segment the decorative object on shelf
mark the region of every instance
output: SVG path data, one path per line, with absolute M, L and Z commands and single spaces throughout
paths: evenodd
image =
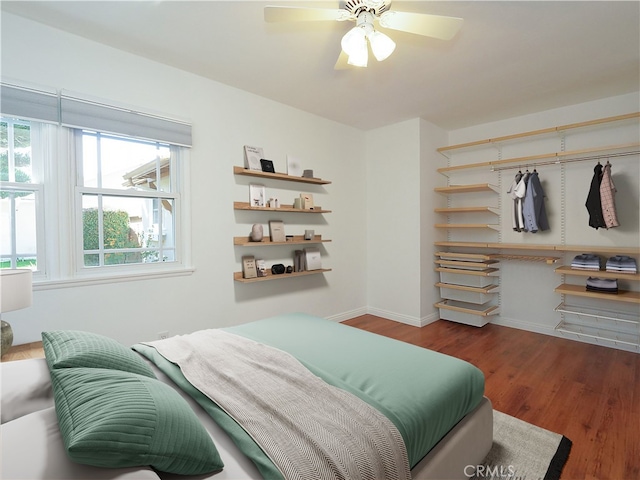
M 267 276 L 267 270 L 265 261 L 262 259 L 256 259 L 256 265 L 257 277 L 263 277 Z
M 304 251 L 306 263 L 306 270 L 317 270 L 322 268 L 320 251 L 318 247 L 306 247 Z
M 257 271 L 254 256 L 242 256 L 243 274 L 243 278 L 257 278 Z
M 271 208 L 280 208 L 280 202 L 278 198 L 276 197 L 272 197 L 269 199 L 268 206 Z
M 299 159 L 293 156 L 287 155 L 287 174 L 294 177 L 301 177 L 303 172 Z
M 314 178 L 313 170 L 311 169 L 305 169 L 303 172 L 302 177 L 307 178 Z
M 313 195 L 309 193 L 301 193 L 300 196 L 301 204 L 301 208 L 305 210 L 309 210 L 314 208 L 314 204 Z
M 253 224 L 250 236 L 250 240 L 253 242 L 261 242 L 263 239 L 263 226 L 260 224 Z
M 293 268 L 294 272 L 302 272 L 306 270 L 306 258 L 303 251 L 301 250 L 295 250 L 294 255 L 294 266 Z
M 289 265 L 286 268 L 286 273 L 289 274 L 293 272 L 293 266 Z
M 263 172 L 271 173 L 275 173 L 275 169 L 274 166 L 273 161 L 266 159 L 260 159 L 261 168 Z
M 272 273 L 275 275 L 277 275 L 284 274 L 286 270 L 285 266 L 282 264 L 274 264 L 271 268 Z
M 284 221 L 269 221 L 270 238 L 272 242 L 286 242 L 286 237 L 284 229 Z
M 266 207 L 266 189 L 264 185 L 258 184 L 250 184 L 250 203 L 251 207 Z
M 315 232 L 316 231 L 307 229 L 304 234 L 304 240 L 313 240 L 314 236 L 315 236 Z
M 29 269 L 2 269 L 0 272 L 0 313 L 18 310 L 29 307 L 32 302 L 32 271 Z M 11 326 L 8 322 L 1 320 L 1 336 L 0 355 L 7 353 L 13 343 L 13 332 Z
M 260 159 L 263 157 L 263 151 L 262 147 L 255 147 L 246 145 L 244 146 L 245 158 L 245 168 L 252 170 L 262 170 Z

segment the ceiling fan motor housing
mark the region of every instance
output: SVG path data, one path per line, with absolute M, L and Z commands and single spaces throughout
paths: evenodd
M 343 8 L 350 12 L 350 13 L 356 17 L 363 11 L 369 12 L 378 17 L 389 9 L 392 0 L 347 0 L 345 3 Z

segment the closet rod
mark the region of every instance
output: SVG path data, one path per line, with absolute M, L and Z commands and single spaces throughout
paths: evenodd
M 625 156 L 636 155 L 640 153 L 640 149 L 635 151 L 618 153 L 604 154 L 582 157 L 563 159 L 556 156 L 556 159 L 542 162 L 526 163 L 515 165 L 496 168 L 492 166 L 491 171 L 499 171 L 511 169 L 520 169 L 523 167 L 535 167 L 543 165 L 552 165 L 583 161 L 588 161 L 604 159 L 608 159 Z

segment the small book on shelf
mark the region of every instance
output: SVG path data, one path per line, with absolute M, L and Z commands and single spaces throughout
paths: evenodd
M 258 276 L 256 266 L 255 260 L 254 256 L 243 256 L 242 258 L 243 274 L 243 278 L 255 278 Z
M 304 249 L 305 258 L 306 262 L 306 270 L 317 270 L 322 269 L 321 257 L 320 252 L 318 247 L 309 247 Z
M 250 207 L 266 207 L 266 189 L 264 185 L 258 184 L 249 184 L 250 194 Z
M 245 168 L 252 170 L 262 170 L 260 159 L 264 156 L 262 147 L 255 147 L 246 145 L 244 146 L 245 158 Z
M 286 242 L 286 237 L 284 227 L 284 221 L 269 221 L 270 238 L 272 242 Z

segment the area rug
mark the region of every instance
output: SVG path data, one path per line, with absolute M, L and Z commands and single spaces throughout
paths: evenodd
M 493 445 L 482 465 L 476 466 L 474 479 L 481 480 L 493 479 L 528 480 L 558 480 L 568 458 L 572 442 L 561 434 L 554 433 L 494 410 L 494 436 Z

